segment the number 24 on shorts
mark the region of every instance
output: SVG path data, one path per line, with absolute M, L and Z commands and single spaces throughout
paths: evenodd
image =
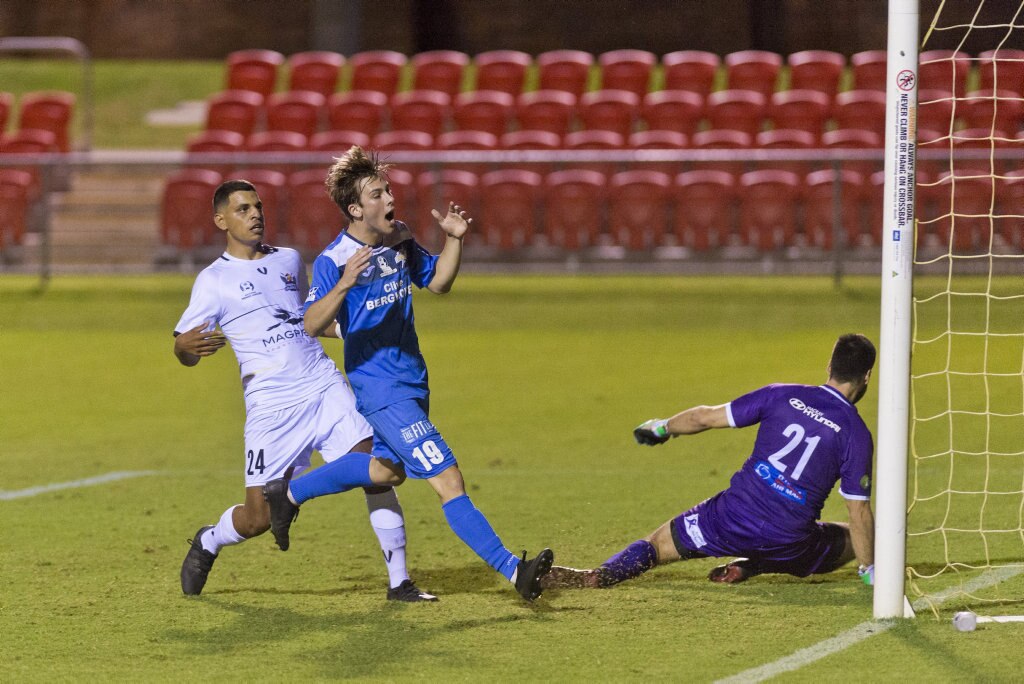
M 428 440 L 423 443 L 421 447 L 416 447 L 413 451 L 413 455 L 422 465 L 425 471 L 431 471 L 434 465 L 440 464 L 444 459 L 444 455 L 434 441 Z

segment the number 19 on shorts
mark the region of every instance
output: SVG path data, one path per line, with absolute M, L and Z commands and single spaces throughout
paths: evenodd
M 444 455 L 438 446 L 431 440 L 427 440 L 420 446 L 416 447 L 413 451 L 413 455 L 421 464 L 425 471 L 430 471 L 444 460 Z

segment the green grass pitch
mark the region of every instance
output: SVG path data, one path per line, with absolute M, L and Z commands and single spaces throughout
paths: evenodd
M 225 681 L 354 679 L 375 681 L 650 680 L 711 681 L 757 667 L 834 636 L 871 618 L 871 594 L 851 568 L 807 580 L 765 576 L 735 587 L 713 585 L 704 578 L 713 560 L 675 564 L 610 590 L 550 592 L 529 606 L 452 535 L 428 486 L 411 480 L 399 489 L 409 528 L 409 565 L 416 581 L 442 598 L 433 606 L 385 603 L 385 572 L 360 493 L 310 501 L 293 527 L 291 551 L 281 554 L 268 535 L 223 551 L 201 598 L 182 597 L 177 577 L 189 536 L 240 500 L 242 404 L 235 360 L 229 349 L 187 370 L 171 355 L 171 330 L 188 299 L 191 277 L 59 278 L 41 295 L 32 279 L 5 275 L 0 280 L 0 459 L 4 493 L 123 471 L 155 471 L 132 479 L 0 501 L 0 671 L 4 680 L 179 681 L 200 676 Z M 840 290 L 823 278 L 484 277 L 465 274 L 448 297 L 416 294 L 417 326 L 431 373 L 433 418 L 457 454 L 473 498 L 512 550 L 553 547 L 557 563 L 590 567 L 721 487 L 750 451 L 754 429 L 705 433 L 650 450 L 634 445 L 630 429 L 640 421 L 701 403 L 720 403 L 770 381 L 822 383 L 830 344 L 839 333 L 860 330 L 878 341 L 878 279 L 848 279 Z M 1019 625 L 991 625 L 967 635 L 953 631 L 946 612 L 941 622 L 925 615 L 781 677 L 786 680 L 1008 681 L 1018 677 Z M 877 394 L 873 388 L 859 407 L 870 427 L 876 427 Z M 826 518 L 845 520 L 845 507 L 835 494 L 826 507 Z

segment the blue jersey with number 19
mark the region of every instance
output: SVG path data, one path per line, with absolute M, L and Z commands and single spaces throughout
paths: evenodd
M 873 445 L 870 432 L 852 404 L 840 392 L 829 386 L 776 384 L 761 388 L 736 399 L 727 405 L 728 420 L 732 427 L 759 426 L 753 452 L 730 482 L 730 486 L 719 499 L 732 534 L 738 537 L 783 543 L 802 538 L 819 518 L 825 500 L 838 480 L 840 494 L 847 499 L 869 500 Z
M 369 266 L 358 276 L 356 283 L 346 295 L 337 317 L 344 340 L 344 367 L 357 399 L 358 410 L 365 415 L 402 400 L 424 398 L 429 394 L 426 364 L 421 353 L 415 328 L 411 296 L 413 283 L 420 288 L 425 287 L 434 276 L 437 257 L 430 254 L 410 237 L 392 246 L 378 246 L 372 250 Z M 304 312 L 337 284 L 348 259 L 365 244 L 343 231 L 314 261 L 312 284 L 304 304 Z M 408 235 L 408 229 L 399 222 L 398 231 Z

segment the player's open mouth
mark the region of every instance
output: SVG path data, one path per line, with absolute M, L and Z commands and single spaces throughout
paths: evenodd
M 393 221 L 395 217 L 395 211 L 392 209 L 385 214 L 385 217 L 388 222 Z

